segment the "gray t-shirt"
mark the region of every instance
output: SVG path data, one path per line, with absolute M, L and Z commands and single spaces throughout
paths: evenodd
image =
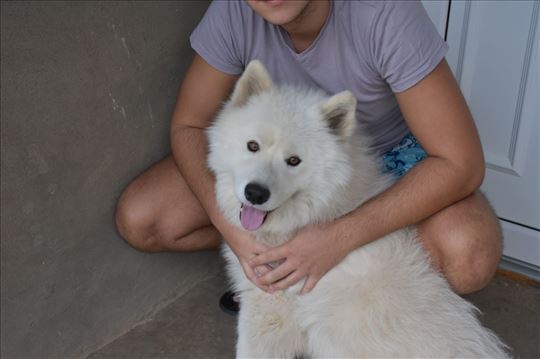
M 329 15 L 322 29 L 310 47 L 300 53 L 295 52 L 287 32 L 280 27 L 269 23 L 256 13 L 243 1 L 213 1 L 203 18 L 190 37 L 192 48 L 213 67 L 227 74 L 240 74 L 251 60 L 257 59 L 263 62 L 276 83 L 310 86 L 319 88 L 330 94 L 345 90 L 353 91 L 358 101 L 357 119 L 371 137 L 373 149 L 381 153 L 393 147 L 409 131 L 398 106 L 394 94 L 410 88 L 431 72 L 444 57 L 448 47 L 436 30 L 420 1 L 333 1 Z

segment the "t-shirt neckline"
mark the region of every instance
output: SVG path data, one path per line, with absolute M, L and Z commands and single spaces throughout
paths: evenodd
M 293 43 L 288 33 L 281 26 L 277 26 L 279 31 L 280 36 L 282 41 L 291 53 L 296 57 L 301 58 L 307 56 L 315 48 L 328 27 L 334 12 L 334 4 L 332 0 L 330 0 L 330 7 L 328 15 L 323 26 L 316 37 L 313 41 L 308 48 L 299 53 L 295 51 Z

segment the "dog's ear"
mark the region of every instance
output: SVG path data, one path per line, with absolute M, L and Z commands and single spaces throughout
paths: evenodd
M 328 124 L 328 127 L 337 135 L 345 137 L 352 135 L 356 124 L 355 115 L 357 102 L 355 96 L 349 91 L 343 91 L 331 97 L 323 103 L 320 109 L 324 117 Z
M 252 60 L 248 65 L 242 75 L 237 82 L 231 97 L 232 103 L 236 106 L 241 106 L 245 104 L 250 97 L 270 90 L 272 89 L 273 85 L 272 81 L 267 71 L 262 63 L 257 60 Z

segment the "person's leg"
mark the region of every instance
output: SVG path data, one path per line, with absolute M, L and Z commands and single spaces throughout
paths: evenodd
M 171 155 L 169 155 L 146 171 L 129 184 L 122 194 L 118 202 L 116 213 L 116 222 L 118 231 L 125 240 L 138 250 L 153 252 L 158 251 L 193 251 L 217 248 L 220 242 L 220 234 L 212 225 L 206 213 L 182 177 Z
M 455 291 L 459 294 L 467 294 L 484 288 L 492 278 L 494 274 L 502 253 L 502 236 L 499 221 L 487 200 L 479 191 L 472 195 L 439 212 L 420 223 L 418 227 L 419 235 L 423 245 L 430 255 L 433 265 L 443 273 Z

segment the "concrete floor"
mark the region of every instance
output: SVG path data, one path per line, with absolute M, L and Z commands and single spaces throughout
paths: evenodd
M 214 358 L 234 358 L 235 326 L 235 318 L 222 312 L 218 306 L 218 299 L 226 288 L 226 279 L 220 274 L 195 286 L 189 293 L 181 297 L 146 322 L 139 325 L 94 353 L 89 358 Z M 498 275 L 486 289 L 466 297 L 483 311 L 481 319 L 484 324 L 495 331 L 512 348 L 515 357 L 526 358 L 540 358 L 540 289 L 516 282 Z

